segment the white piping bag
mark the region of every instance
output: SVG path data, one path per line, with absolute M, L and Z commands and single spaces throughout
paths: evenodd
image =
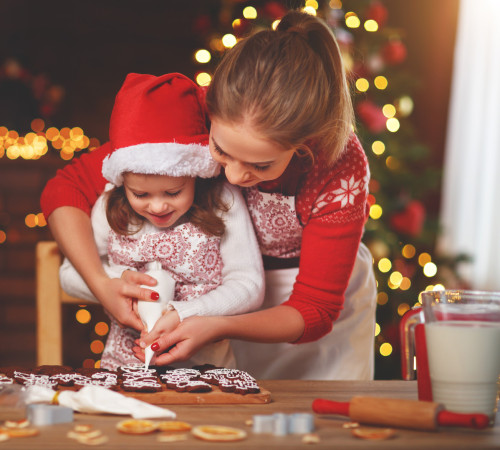
M 159 295 L 159 300 L 151 302 L 147 301 L 138 301 L 138 311 L 141 319 L 145 325 L 149 333 L 167 308 L 169 303 L 174 299 L 175 281 L 168 272 L 162 269 L 161 262 L 154 261 L 147 264 L 146 274 L 150 275 L 158 281 L 157 285 L 153 288 Z M 154 352 L 149 345 L 145 350 L 145 365 L 147 369 L 154 354 Z M 151 289 L 151 286 L 141 286 L 146 288 Z

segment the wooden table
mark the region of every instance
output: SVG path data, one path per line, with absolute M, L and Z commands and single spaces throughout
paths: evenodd
M 311 412 L 311 403 L 316 397 L 347 402 L 353 395 L 367 395 L 406 399 L 417 399 L 416 382 L 398 381 L 309 381 L 267 380 L 259 383 L 272 393 L 272 402 L 268 404 L 240 405 L 176 405 L 169 408 L 178 414 L 176 419 L 189 422 L 193 425 L 212 424 L 231 426 L 246 429 L 248 433 L 247 439 L 236 443 L 212 443 L 201 441 L 190 435 L 186 441 L 173 443 L 164 443 L 156 441 L 158 434 L 135 436 L 120 434 L 115 428 L 116 423 L 124 418 L 120 416 L 92 415 L 75 413 L 75 419 L 73 423 L 42 427 L 38 437 L 11 439 L 0 444 L 0 448 L 17 449 L 65 449 L 86 447 L 66 437 L 67 432 L 73 428 L 75 424 L 91 424 L 109 437 L 108 443 L 97 448 L 141 449 L 158 448 L 204 448 L 211 449 L 254 448 L 262 450 L 273 448 L 386 449 L 394 448 L 415 449 L 451 449 L 466 448 L 471 449 L 500 448 L 500 420 L 498 416 L 494 427 L 484 430 L 476 430 L 452 428 L 441 428 L 437 431 L 429 432 L 398 429 L 396 436 L 388 440 L 378 441 L 368 441 L 353 437 L 350 430 L 341 426 L 349 419 L 338 416 L 315 416 L 315 433 L 319 435 L 320 443 L 312 445 L 302 444 L 302 435 L 288 435 L 284 437 L 278 437 L 271 434 L 253 434 L 250 426 L 245 424 L 253 415 L 260 414 Z M 13 418 L 12 412 L 0 407 L 0 421 Z

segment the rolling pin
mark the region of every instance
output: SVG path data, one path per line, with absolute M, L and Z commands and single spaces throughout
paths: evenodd
M 440 426 L 465 427 L 479 429 L 487 428 L 489 424 L 489 417 L 485 414 L 473 413 L 475 414 L 455 413 L 445 410 L 442 404 L 434 402 L 359 396 L 355 396 L 348 402 L 339 402 L 323 399 L 314 399 L 312 406 L 313 411 L 320 414 L 336 414 L 348 416 L 353 421 L 369 425 L 376 425 L 424 430 L 435 430 Z

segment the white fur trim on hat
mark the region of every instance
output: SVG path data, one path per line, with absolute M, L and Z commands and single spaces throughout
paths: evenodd
M 102 173 L 105 178 L 116 186 L 123 185 L 123 172 L 130 172 L 144 174 L 152 174 L 167 175 L 175 177 L 189 176 L 194 177 L 209 178 L 217 176 L 220 172 L 220 166 L 211 156 L 208 146 L 197 144 L 183 144 L 172 142 L 174 143 L 146 143 L 117 149 L 103 160 Z

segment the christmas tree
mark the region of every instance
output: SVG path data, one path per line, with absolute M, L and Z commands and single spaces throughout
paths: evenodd
M 464 287 L 456 275 L 455 267 L 463 256 L 453 260 L 440 259 L 433 253 L 438 230 L 437 212 L 433 206 L 439 190 L 441 171 L 430 158 L 429 149 L 419 141 L 412 119 L 415 92 L 419 81 L 403 68 L 407 53 L 402 30 L 388 26 L 389 11 L 381 0 L 333 0 L 326 2 L 307 0 L 302 6 L 308 12 L 322 18 L 332 30 L 340 46 L 351 85 L 357 122 L 355 128 L 369 159 L 371 174 L 369 202 L 370 214 L 363 239 L 372 252 L 378 288 L 376 343 L 376 379 L 401 377 L 400 366 L 399 323 L 404 314 L 419 303 L 419 292 L 431 289 Z M 195 55 L 201 66 L 195 77 L 200 84 L 209 84 L 211 72 L 226 50 L 246 35 L 267 27 L 273 27 L 290 5 L 289 2 L 267 1 L 221 2 L 221 7 L 202 12 L 195 22 L 195 30 L 206 45 Z

